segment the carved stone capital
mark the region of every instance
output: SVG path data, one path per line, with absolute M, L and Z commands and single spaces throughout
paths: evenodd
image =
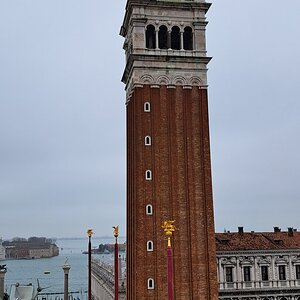
M 257 261 L 258 265 L 270 265 L 271 263 L 271 257 L 267 256 L 267 257 L 265 256 L 261 256 L 263 257 L 258 257 Z
M 255 258 L 246 256 L 242 256 L 240 257 L 239 258 L 239 262 L 241 266 L 246 265 L 254 265 L 254 259 Z
M 237 259 L 234 257 L 226 257 L 221 259 L 221 263 L 222 265 L 231 266 L 235 266 L 237 262 Z

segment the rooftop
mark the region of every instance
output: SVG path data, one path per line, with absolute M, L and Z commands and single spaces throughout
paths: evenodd
M 300 250 L 300 232 L 297 232 L 297 230 L 292 228 L 288 228 L 288 231 L 281 231 L 279 227 L 274 227 L 274 232 L 244 232 L 243 227 L 239 227 L 238 232 L 234 232 L 218 233 L 215 234 L 216 240 L 216 246 L 217 252 L 228 251 L 262 250 Z

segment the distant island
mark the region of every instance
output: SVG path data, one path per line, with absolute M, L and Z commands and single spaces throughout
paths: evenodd
M 115 245 L 113 244 L 100 244 L 98 248 L 93 248 L 92 250 L 92 254 L 109 254 L 114 252 L 114 249 Z M 119 244 L 118 246 L 118 250 L 121 252 L 125 252 L 126 248 L 126 244 Z M 88 251 L 84 251 L 81 253 L 85 254 L 88 254 Z
M 5 259 L 36 259 L 53 257 L 59 255 L 59 249 L 54 240 L 43 237 L 31 237 L 27 239 L 18 237 L 13 239 L 10 241 L 3 241 L 2 244 L 5 250 Z

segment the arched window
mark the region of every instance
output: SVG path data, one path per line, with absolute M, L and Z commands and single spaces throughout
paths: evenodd
M 150 112 L 150 109 L 151 107 L 149 102 L 145 102 L 144 105 L 144 112 Z
M 146 146 L 150 146 L 151 144 L 151 137 L 150 136 L 146 136 L 145 139 L 145 144 Z
M 190 27 L 185 27 L 184 30 L 183 36 L 184 44 L 183 46 L 184 50 L 193 50 L 193 35 L 192 28 Z
M 180 30 L 178 26 L 174 26 L 172 27 L 171 36 L 171 48 L 175 50 L 179 50 L 181 49 L 180 40 L 181 39 L 180 36 Z
M 147 170 L 145 174 L 146 180 L 152 180 L 152 174 L 151 170 Z
M 151 241 L 147 241 L 147 250 L 148 252 L 152 252 L 154 247 L 153 246 L 153 242 Z
M 150 278 L 147 280 L 147 285 L 148 289 L 154 289 L 154 279 Z
M 156 36 L 155 27 L 152 25 L 148 25 L 146 29 L 146 48 L 151 49 L 155 49 L 156 47 Z
M 153 209 L 152 205 L 148 204 L 146 207 L 146 215 L 152 215 L 153 213 Z
M 159 27 L 159 35 L 158 33 L 159 39 L 159 48 L 162 49 L 168 49 L 168 31 L 166 26 L 164 25 L 163 25 Z

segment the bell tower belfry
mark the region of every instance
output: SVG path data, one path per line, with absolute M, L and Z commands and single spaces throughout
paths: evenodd
M 211 59 L 206 54 L 205 30 L 207 23 L 205 15 L 211 5 L 203 0 L 127 0 L 126 11 L 120 34 L 125 38 L 124 47 L 126 58 L 126 65 L 122 80 L 126 86 L 127 124 L 127 296 L 127 300 L 168 299 L 166 244 L 165 236 L 161 227 L 165 220 L 175 220 L 176 229 L 173 241 L 174 300 L 214 300 L 218 299 L 211 172 L 208 111 L 207 82 L 207 65 Z

